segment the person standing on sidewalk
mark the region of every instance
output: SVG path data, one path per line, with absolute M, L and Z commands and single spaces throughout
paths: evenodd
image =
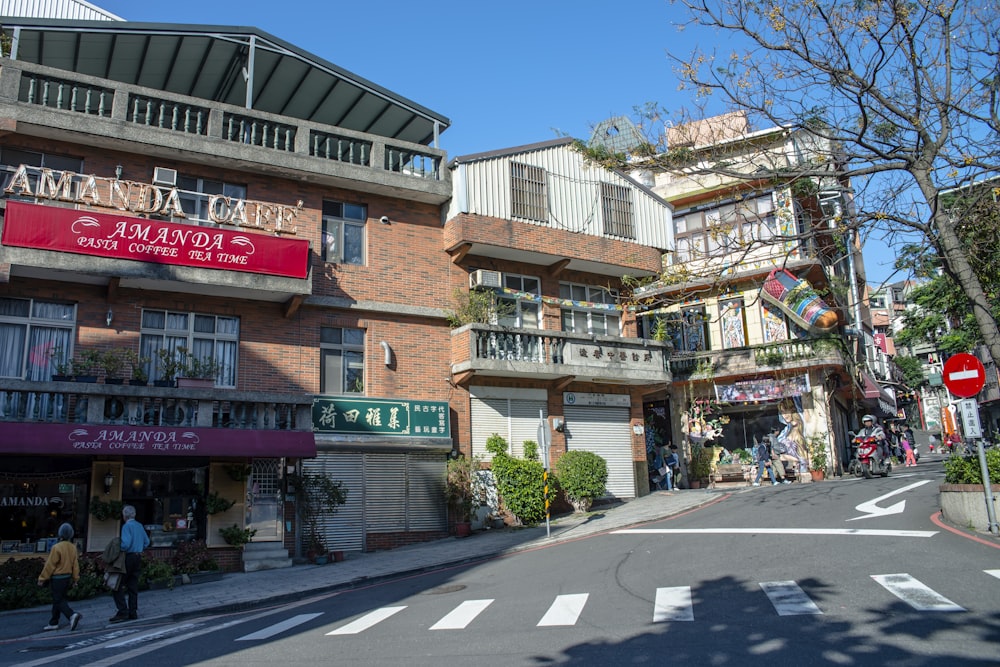
M 76 630 L 82 617 L 80 613 L 74 612 L 65 598 L 69 588 L 78 582 L 80 575 L 78 550 L 72 540 L 74 536 L 74 529 L 69 523 L 63 523 L 58 529 L 57 533 L 59 540 L 52 548 L 37 582 L 39 587 L 49 584 L 53 601 L 49 623 L 42 630 L 58 630 L 61 615 L 65 615 L 69 621 L 71 630 Z
M 150 544 L 150 540 L 142 524 L 135 520 L 136 510 L 132 505 L 126 505 L 122 510 L 122 517 L 124 521 L 121 532 L 121 550 L 125 555 L 125 573 L 124 580 L 114 593 L 114 597 L 117 613 L 109 619 L 112 624 L 128 620 L 134 620 L 138 618 L 137 611 L 139 578 L 142 567 L 142 553 Z

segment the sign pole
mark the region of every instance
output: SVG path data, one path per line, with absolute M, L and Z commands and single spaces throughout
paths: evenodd
M 983 482 L 990 534 L 1000 537 L 1000 529 L 992 499 L 991 484 L 983 444 L 978 402 L 974 398 L 983 388 L 985 381 L 985 370 L 981 361 L 973 355 L 958 352 L 944 363 L 943 374 L 944 383 L 951 393 L 965 399 L 959 402 L 964 436 L 977 443 L 978 456 Z
M 538 441 L 543 453 L 543 493 L 545 513 L 546 533 L 547 538 L 551 538 L 550 525 L 550 509 L 548 484 L 549 462 L 550 460 L 549 453 L 551 441 L 551 435 L 542 410 L 539 411 L 540 421 L 538 427 Z
M 989 532 L 995 536 L 1000 536 L 1000 526 L 998 522 L 992 498 L 991 483 L 982 439 L 977 440 L 978 457 L 984 486 L 986 499 L 987 515 L 989 523 Z

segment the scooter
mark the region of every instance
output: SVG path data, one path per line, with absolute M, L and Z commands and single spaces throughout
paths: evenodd
M 877 439 L 873 436 L 856 436 L 852 439 L 855 446 L 855 455 L 848 469 L 857 477 L 863 477 L 869 479 L 877 475 L 885 477 L 889 475 L 891 468 L 891 461 L 887 458 L 879 465 L 877 455 L 879 445 Z

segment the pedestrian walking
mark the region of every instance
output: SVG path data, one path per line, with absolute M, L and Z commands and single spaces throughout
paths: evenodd
M 900 441 L 905 457 L 904 467 L 916 466 L 916 461 L 912 445 L 905 435 L 903 435 L 900 440 Z
M 64 615 L 68 619 L 71 630 L 76 630 L 82 617 L 80 613 L 73 611 L 66 598 L 69 588 L 79 581 L 80 574 L 78 549 L 73 542 L 74 530 L 70 524 L 64 523 L 58 527 L 57 535 L 59 540 L 52 548 L 37 582 L 39 586 L 49 585 L 53 602 L 49 622 L 42 630 L 58 630 L 61 616 Z
M 126 505 L 122 510 L 122 517 L 124 521 L 121 531 L 120 549 L 125 555 L 125 576 L 121 584 L 114 592 L 114 597 L 117 613 L 109 619 L 112 624 L 128 620 L 134 620 L 138 618 L 137 608 L 138 600 L 139 577 L 142 569 L 142 552 L 150 545 L 150 540 L 142 524 L 135 520 L 136 510 L 132 505 Z
M 777 485 L 778 483 L 775 478 L 775 475 L 767 445 L 763 441 L 756 447 L 755 456 L 758 469 L 753 485 L 755 487 L 760 486 L 760 481 L 765 468 L 770 478 L 772 485 Z

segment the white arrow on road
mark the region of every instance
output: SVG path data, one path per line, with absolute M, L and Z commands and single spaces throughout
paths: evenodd
M 933 480 L 922 480 L 896 490 L 869 501 L 860 504 L 855 507 L 857 511 L 865 513 L 864 516 L 855 517 L 847 520 L 850 521 L 902 513 L 905 508 L 905 500 L 884 508 L 876 505 L 881 501 L 931 482 Z

